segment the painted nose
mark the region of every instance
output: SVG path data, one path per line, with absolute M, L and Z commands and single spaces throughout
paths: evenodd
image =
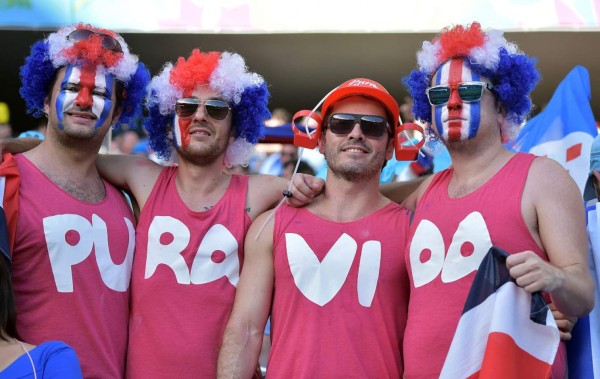
M 456 88 L 452 88 L 450 94 L 450 96 L 448 102 L 448 108 L 458 108 L 462 107 L 462 101 L 459 96 L 458 91 Z
M 89 89 L 90 88 L 82 87 L 79 92 L 75 100 L 75 104 L 80 107 L 87 108 L 91 107 L 93 103 L 93 100 Z

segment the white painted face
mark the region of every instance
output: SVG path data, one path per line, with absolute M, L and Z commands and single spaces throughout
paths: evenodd
M 476 72 L 472 71 L 463 58 L 457 58 L 444 63 L 438 70 L 432 81 L 432 86 L 447 86 L 451 87 L 450 94 L 447 104 L 439 106 L 432 106 L 434 128 L 438 134 L 444 141 L 451 142 L 463 141 L 474 138 L 477 134 L 481 123 L 481 101 L 471 102 L 467 103 L 462 101 L 455 86 L 460 83 L 476 81 L 481 81 L 480 76 Z
M 86 66 L 81 67 L 73 65 L 67 65 L 65 73 L 55 105 L 59 129 L 63 128 L 64 113 L 72 109 L 76 109 L 82 111 L 90 109 L 96 119 L 94 126 L 98 128 L 104 124 L 110 114 L 113 107 L 112 95 L 114 91 L 114 87 L 115 81 L 113 76 L 99 72 L 98 67 Z

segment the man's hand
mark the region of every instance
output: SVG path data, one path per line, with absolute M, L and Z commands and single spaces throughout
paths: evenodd
M 560 335 L 560 339 L 564 341 L 569 341 L 572 337 L 571 332 L 575 325 L 577 321 L 577 317 L 569 317 L 558 311 L 553 303 L 551 303 L 548 305 L 552 313 L 557 325 Z
M 565 275 L 562 270 L 541 259 L 538 255 L 531 251 L 526 251 L 510 255 L 506 260 L 506 264 L 510 274 L 516 281 L 517 285 L 523 288 L 530 293 L 541 291 L 550 293 L 563 286 L 565 279 Z
M 310 175 L 298 173 L 293 178 L 291 188 L 292 196 L 286 199 L 288 205 L 295 207 L 301 207 L 309 204 L 312 200 L 314 198 L 323 192 L 325 184 L 324 180 Z

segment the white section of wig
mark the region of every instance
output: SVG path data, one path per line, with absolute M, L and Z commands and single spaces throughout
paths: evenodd
M 500 47 L 507 47 L 508 43 L 503 35 L 503 31 L 499 30 L 491 29 L 485 33 L 485 40 L 483 46 L 473 48 L 469 55 L 470 60 L 474 63 L 481 65 L 487 69 L 494 70 L 496 69 L 500 59 L 499 56 Z
M 65 66 L 69 63 L 66 56 L 61 53 L 66 49 L 72 47 L 74 43 L 68 40 L 67 36 L 76 29 L 74 26 L 68 26 L 60 29 L 56 32 L 49 35 L 46 40 L 49 46 L 49 50 L 48 52 L 49 58 L 55 68 Z
M 225 100 L 237 105 L 241 100 L 241 96 L 245 89 L 251 86 L 259 86 L 265 81 L 261 76 L 255 73 L 248 73 L 244 59 L 238 54 L 227 52 L 223 52 L 216 68 L 211 75 L 210 80 L 210 88 L 222 94 Z
M 60 29 L 56 32 L 49 35 L 46 40 L 49 46 L 48 54 L 51 62 L 56 69 L 72 63 L 64 53 L 65 50 L 72 47 L 75 43 L 68 40 L 67 36 L 77 28 L 74 26 L 67 26 Z M 123 56 L 115 66 L 106 69 L 106 72 L 114 76 L 119 80 L 127 84 L 131 76 L 135 74 L 138 66 L 138 57 L 130 53 L 129 49 L 127 44 L 121 36 L 115 34 L 115 38 L 119 43 L 123 52 Z
M 254 151 L 254 145 L 243 138 L 239 137 L 234 140 L 227 148 L 224 159 L 224 163 L 226 167 L 230 168 L 237 165 L 247 166 L 249 162 Z
M 157 105 L 159 106 L 159 111 L 162 115 L 167 116 L 174 113 L 176 101 L 183 96 L 183 91 L 170 82 L 170 75 L 173 68 L 172 63 L 166 63 L 159 75 L 153 77 L 147 89 L 147 107 L 151 108 Z
M 443 62 L 439 62 L 439 52 L 441 48 L 440 42 L 436 40 L 435 42 L 425 41 L 423 43 L 422 48 L 417 54 L 417 61 L 419 70 L 429 74 L 432 74 L 439 66 Z

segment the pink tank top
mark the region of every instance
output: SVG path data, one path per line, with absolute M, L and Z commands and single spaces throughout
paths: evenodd
M 216 378 L 216 365 L 223 332 L 232 307 L 243 256 L 243 240 L 251 220 L 245 211 L 248 177 L 233 175 L 228 188 L 220 200 L 208 211 L 196 212 L 189 209 L 182 200 L 176 188 L 175 181 L 178 168 L 166 167 L 161 172 L 141 213 L 136 238 L 136 252 L 132 276 L 132 305 L 127 366 L 127 378 Z
M 409 242 L 406 252 L 406 257 L 411 287 L 407 326 L 404 341 L 404 354 L 405 374 L 407 378 L 433 378 L 439 376 L 476 272 L 483 258 L 492 244 L 512 254 L 530 249 L 547 261 L 547 256 L 532 237 L 522 216 L 521 199 L 528 173 L 535 156 L 528 154 L 518 153 L 491 179 L 474 192 L 459 198 L 449 198 L 448 185 L 453 173 L 451 168 L 436 175 L 418 204 L 411 226 Z M 559 349 L 559 354 L 563 354 L 565 349 Z M 556 362 L 564 361 L 564 355 Z
M 283 206 L 277 210 L 273 237 L 275 280 L 271 319 L 272 346 L 267 371 L 268 378 L 402 378 L 402 346 L 408 297 L 408 282 L 403 252 L 408 230 L 409 211 L 392 202 L 381 209 L 357 221 L 345 223 L 332 222 L 318 217 L 306 209 Z
M 106 198 L 98 203 L 88 203 L 72 197 L 51 181 L 23 155 L 16 155 L 21 178 L 19 216 L 13 260 L 13 280 L 16 298 L 17 327 L 22 339 L 35 345 L 50 340 L 62 340 L 75 349 L 80 361 L 84 376 L 88 378 L 122 378 L 124 374 L 127 339 L 127 325 L 129 314 L 129 287 L 134 247 L 135 223 L 130 207 L 124 197 L 116 188 L 105 182 Z

